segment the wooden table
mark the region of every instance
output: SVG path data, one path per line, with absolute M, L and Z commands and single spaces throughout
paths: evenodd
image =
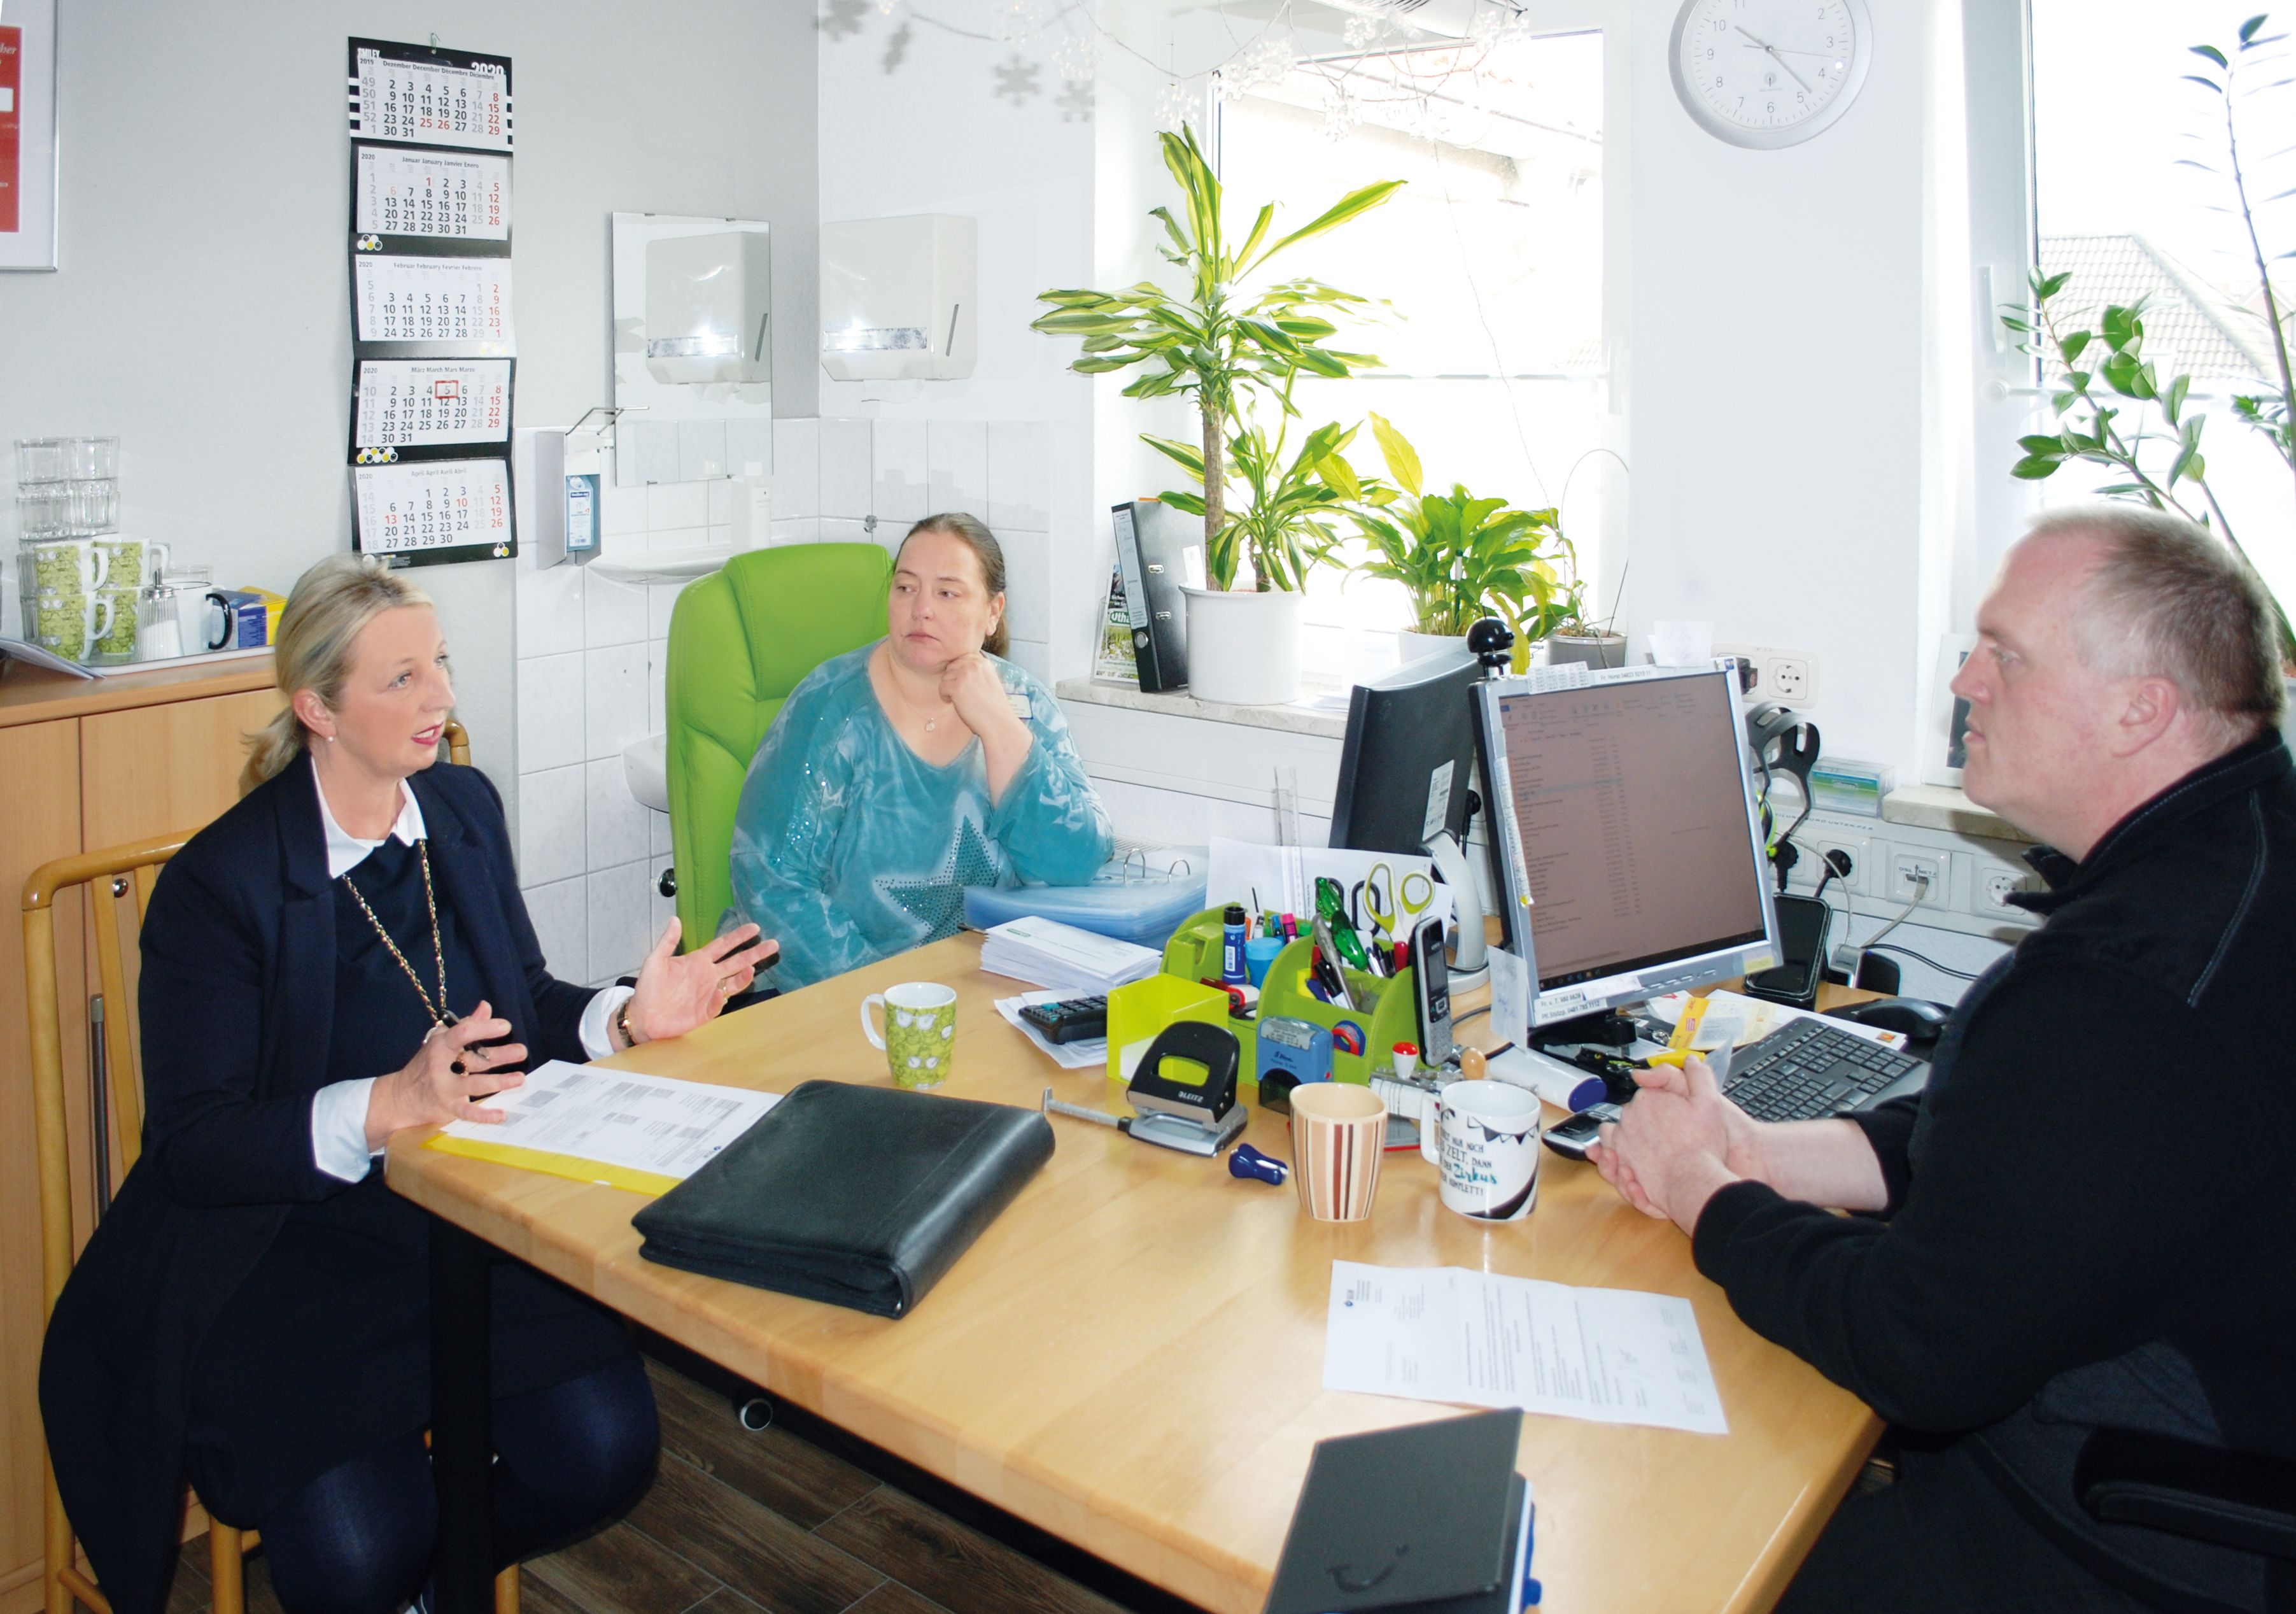
M 1219 1614 L 1258 1614 L 1315 1441 L 1454 1414 L 1458 1408 L 1321 1389 L 1331 1261 L 1462 1266 L 1572 1283 L 1662 1291 L 1692 1299 L 1732 1432 L 1726 1437 L 1541 1417 L 1526 1419 L 1518 1466 L 1533 1484 L 1539 1516 L 1535 1566 L 1551 1608 L 1570 1614 L 1764 1610 L 1782 1591 L 1870 1450 L 1881 1424 L 1859 1401 L 1739 1323 L 1720 1290 L 1696 1274 L 1683 1235 L 1623 1206 L 1589 1167 L 1547 1156 L 1538 1210 L 1515 1226 L 1480 1226 L 1439 1207 L 1433 1169 L 1411 1152 L 1387 1156 L 1373 1220 L 1358 1226 L 1316 1223 L 1300 1213 L 1293 1192 L 1229 1177 L 1222 1165 L 1139 1145 L 1108 1129 L 1054 1118 L 1059 1147 L 1049 1165 L 906 1320 L 892 1321 L 669 1270 L 640 1258 L 632 1194 L 424 1149 L 425 1132 L 395 1137 L 387 1161 L 390 1186 L 444 1218 L 815 1413 L 1144 1578 Z M 979 938 L 964 935 L 819 984 L 609 1063 L 656 1074 L 783 1091 L 810 1077 L 887 1083 L 884 1058 L 861 1036 L 860 998 L 905 979 L 947 982 L 961 994 L 952 1095 L 1034 1107 L 1042 1093 L 1121 1108 L 1102 1073 L 1059 1071 L 996 1016 L 991 1001 L 1021 988 L 978 969 Z M 1288 1158 L 1284 1118 L 1255 1112 L 1246 1140 Z

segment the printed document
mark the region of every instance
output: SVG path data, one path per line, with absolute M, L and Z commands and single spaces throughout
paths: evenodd
M 1404 1269 L 1333 1262 L 1324 1381 L 1324 1388 L 1483 1406 L 1516 1406 L 1531 1412 L 1721 1435 L 1728 1431 L 1691 1304 L 1685 1298 L 1634 1291 L 1582 1288 L 1457 1268 Z
M 528 1074 L 524 1085 L 487 1102 L 504 1113 L 501 1123 L 455 1121 L 443 1129 L 444 1135 L 480 1145 L 496 1145 L 559 1155 L 681 1182 L 742 1133 L 778 1101 L 778 1094 L 645 1075 L 627 1071 L 551 1060 Z

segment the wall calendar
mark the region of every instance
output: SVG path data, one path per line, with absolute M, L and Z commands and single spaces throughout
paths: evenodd
M 503 157 L 423 152 L 361 143 L 355 144 L 355 230 L 360 234 L 507 242 L 511 232 L 510 160 Z
M 353 467 L 360 550 L 412 563 L 432 560 L 462 551 L 455 558 L 506 558 L 514 554 L 509 463 L 504 458 L 472 458 Z
M 410 44 L 351 38 L 348 85 L 351 172 L 348 245 L 354 350 L 349 445 L 355 547 L 403 565 L 511 556 L 517 552 L 509 456 L 513 420 L 512 64 L 508 58 Z
M 353 416 L 352 449 L 462 448 L 476 444 L 503 444 L 510 441 L 512 359 L 453 361 L 361 360 L 357 363 Z
M 511 63 L 509 58 L 442 50 L 439 48 L 354 38 L 349 43 L 348 93 L 351 132 L 368 139 L 506 152 L 512 147 Z

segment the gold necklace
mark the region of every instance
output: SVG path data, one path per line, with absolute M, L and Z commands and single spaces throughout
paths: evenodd
M 340 877 L 382 943 L 414 986 L 435 1025 L 442 1028 L 455 1025 L 460 1017 L 443 1007 L 447 998 L 443 957 L 443 944 L 428 861 L 426 837 L 414 843 L 422 875 L 433 943 L 439 992 L 437 1003 L 347 872 Z

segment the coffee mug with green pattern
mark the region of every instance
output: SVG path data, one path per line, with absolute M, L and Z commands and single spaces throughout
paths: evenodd
M 873 1046 L 887 1050 L 891 1075 L 897 1086 L 911 1089 L 936 1088 L 947 1078 L 952 1063 L 957 995 L 953 988 L 935 983 L 907 983 L 864 997 L 860 1009 L 863 1030 Z M 882 1030 L 870 1011 L 873 1005 L 882 1009 L 884 1017 Z

